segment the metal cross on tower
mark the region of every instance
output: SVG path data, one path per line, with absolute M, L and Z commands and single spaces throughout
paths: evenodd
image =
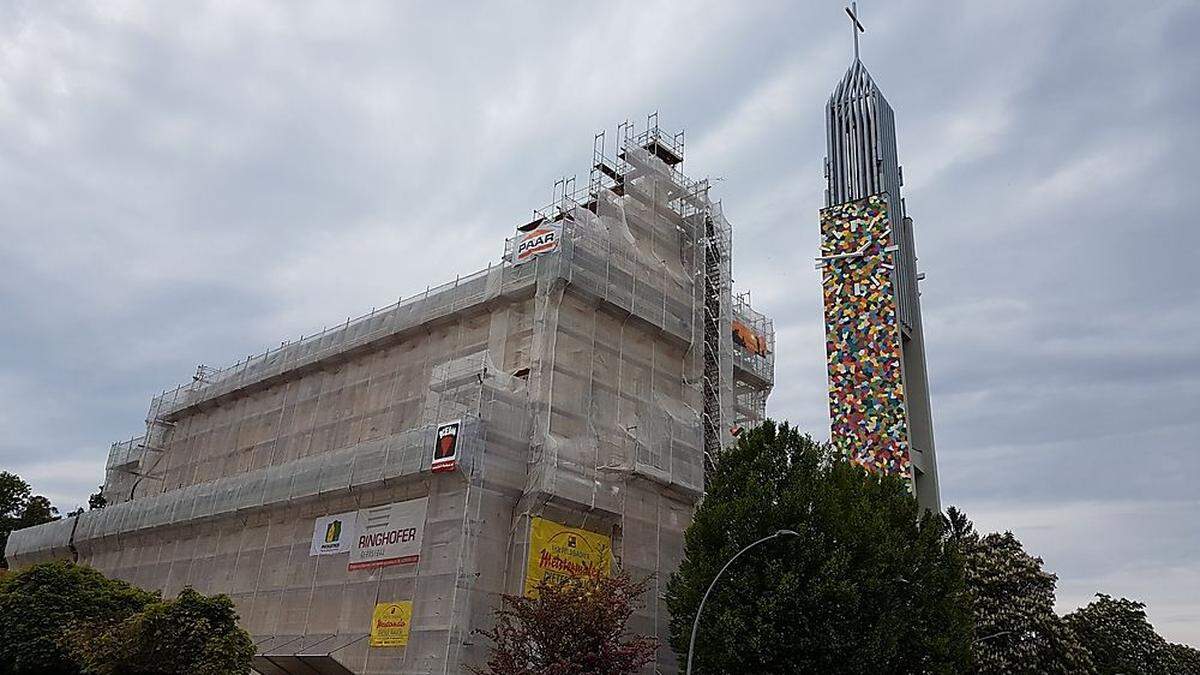
M 852 23 L 852 31 L 854 43 L 854 49 L 855 61 L 859 60 L 859 45 L 858 32 L 865 32 L 865 29 L 859 20 L 857 14 L 857 2 L 852 2 L 851 6 L 844 8 Z

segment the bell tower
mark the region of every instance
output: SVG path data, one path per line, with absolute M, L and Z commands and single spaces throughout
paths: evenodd
M 821 253 L 816 266 L 822 271 L 832 442 L 855 463 L 874 473 L 899 474 L 908 479 L 919 504 L 931 510 L 941 509 L 919 296 L 912 220 L 907 214 L 902 192 L 903 178 L 898 159 L 893 111 L 858 56 L 857 33 L 863 30 L 854 8 L 847 8 L 855 35 L 855 58 L 826 104 L 825 208 L 821 210 Z

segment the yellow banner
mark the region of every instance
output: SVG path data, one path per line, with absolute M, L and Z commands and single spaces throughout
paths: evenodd
M 576 528 L 572 528 L 543 518 L 533 518 L 531 525 L 530 546 L 524 592 L 527 597 L 535 597 L 538 584 L 546 577 L 578 577 L 593 568 L 607 575 L 611 570 L 611 537 Z
M 411 600 L 400 602 L 377 603 L 374 610 L 369 641 L 371 647 L 402 647 L 408 644 L 413 608 Z

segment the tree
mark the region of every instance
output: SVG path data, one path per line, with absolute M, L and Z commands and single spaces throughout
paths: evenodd
M 119 675 L 129 673 L 147 673 L 213 675 L 248 672 L 255 648 L 248 634 L 238 626 L 233 603 L 227 595 L 207 597 L 190 588 L 185 588 L 175 600 L 157 600 L 123 621 L 97 630 L 86 624 L 77 627 L 71 636 L 74 651 L 86 672 L 101 675 Z
M 103 493 L 103 485 L 100 485 L 97 492 L 90 495 L 88 501 L 88 510 L 96 510 L 105 508 L 107 504 L 107 500 Z
M 1144 675 L 1186 675 L 1200 673 L 1200 652 L 1187 646 L 1170 644 L 1157 633 L 1147 619 L 1144 604 L 1124 598 L 1116 599 L 1105 594 L 1097 594 L 1097 600 L 1064 617 L 1065 623 L 1078 633 L 1092 654 L 1101 675 L 1114 675 L 1120 673 L 1136 673 Z
M 0 517 L 8 518 L 18 516 L 23 508 L 30 495 L 30 485 L 14 474 L 5 471 L 0 473 Z
M 79 673 L 80 664 L 63 640 L 73 625 L 82 622 L 100 626 L 122 621 L 158 597 L 121 581 L 109 579 L 95 569 L 63 561 L 35 565 L 0 578 L 0 673 Z
M 1167 662 L 1174 665 L 1175 671 L 1181 675 L 1200 675 L 1200 651 L 1190 646 L 1176 643 L 1168 643 L 1165 649 Z
M 479 632 L 492 642 L 486 670 L 472 669 L 480 675 L 624 675 L 634 673 L 653 660 L 657 645 L 655 638 L 627 635 L 626 623 L 640 605 L 640 598 L 648 587 L 649 579 L 634 583 L 625 572 L 609 577 L 597 571 L 581 578 L 548 578 L 539 583 L 537 597 L 503 596 L 501 608 L 496 612 L 496 627 Z
M 666 599 L 671 611 L 671 645 L 686 657 L 692 621 L 703 593 L 722 565 L 747 544 L 783 528 L 797 531 L 798 537 L 779 537 L 744 554 L 722 577 L 703 609 L 696 647 L 696 669 L 705 672 L 796 673 L 929 673 L 966 671 L 969 659 L 971 620 L 964 603 L 961 559 L 939 514 L 922 513 L 902 478 L 872 476 L 791 427 L 768 421 L 741 436 L 737 444 L 722 454 L 708 484 L 708 491 L 685 535 L 685 558 L 668 585 Z
M 0 472 L 0 552 L 6 549 L 9 533 L 14 530 L 29 527 L 58 519 L 58 512 L 44 496 L 31 496 L 30 485 L 11 472 Z M 0 567 L 7 568 L 7 560 L 0 554 Z
M 968 603 L 974 616 L 975 636 L 972 642 L 973 673 L 1009 673 L 1086 674 L 1095 672 L 1087 649 L 1076 634 L 1054 611 L 1056 576 L 1043 570 L 1043 559 L 1029 556 L 1012 533 L 979 535 L 965 514 L 951 507 L 948 512 L 953 538 L 962 552 Z

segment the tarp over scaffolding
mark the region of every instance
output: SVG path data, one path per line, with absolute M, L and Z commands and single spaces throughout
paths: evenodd
M 760 421 L 773 380 L 774 336 L 770 321 L 732 293 L 730 227 L 706 183 L 682 175 L 683 136 L 662 134 L 653 116 L 644 133 L 622 126 L 615 158 L 604 155 L 604 135 L 597 136 L 589 184 L 575 190 L 573 178 L 559 182 L 552 205 L 535 212 L 531 232 L 555 232 L 519 263 L 512 237 L 500 264 L 220 370 L 201 368 L 192 382 L 153 398 L 145 436 L 113 446 L 107 468 L 108 508 L 11 535 L 8 558 L 15 565 L 72 557 L 141 586 L 173 595 L 185 586 L 232 595 L 245 627 L 257 638 L 260 672 L 456 672 L 483 661 L 486 648 L 471 632 L 490 625 L 501 594 L 523 592 L 534 518 L 585 531 L 611 544 L 615 566 L 655 581 L 630 629 L 663 639 L 653 669 L 675 673 L 662 588 L 682 557 L 683 533 L 704 487 L 705 456 L 733 441 L 736 430 Z M 386 566 L 352 567 L 355 549 L 400 533 L 415 551 Z M 411 603 L 411 619 L 401 640 L 374 640 L 373 610 L 380 603 Z M 430 465 L 439 424 L 461 420 L 454 470 L 435 473 Z M 391 505 L 426 499 L 420 524 L 378 524 Z M 753 349 L 734 343 L 734 317 L 762 342 Z M 376 533 L 342 541 L 343 533 Z

